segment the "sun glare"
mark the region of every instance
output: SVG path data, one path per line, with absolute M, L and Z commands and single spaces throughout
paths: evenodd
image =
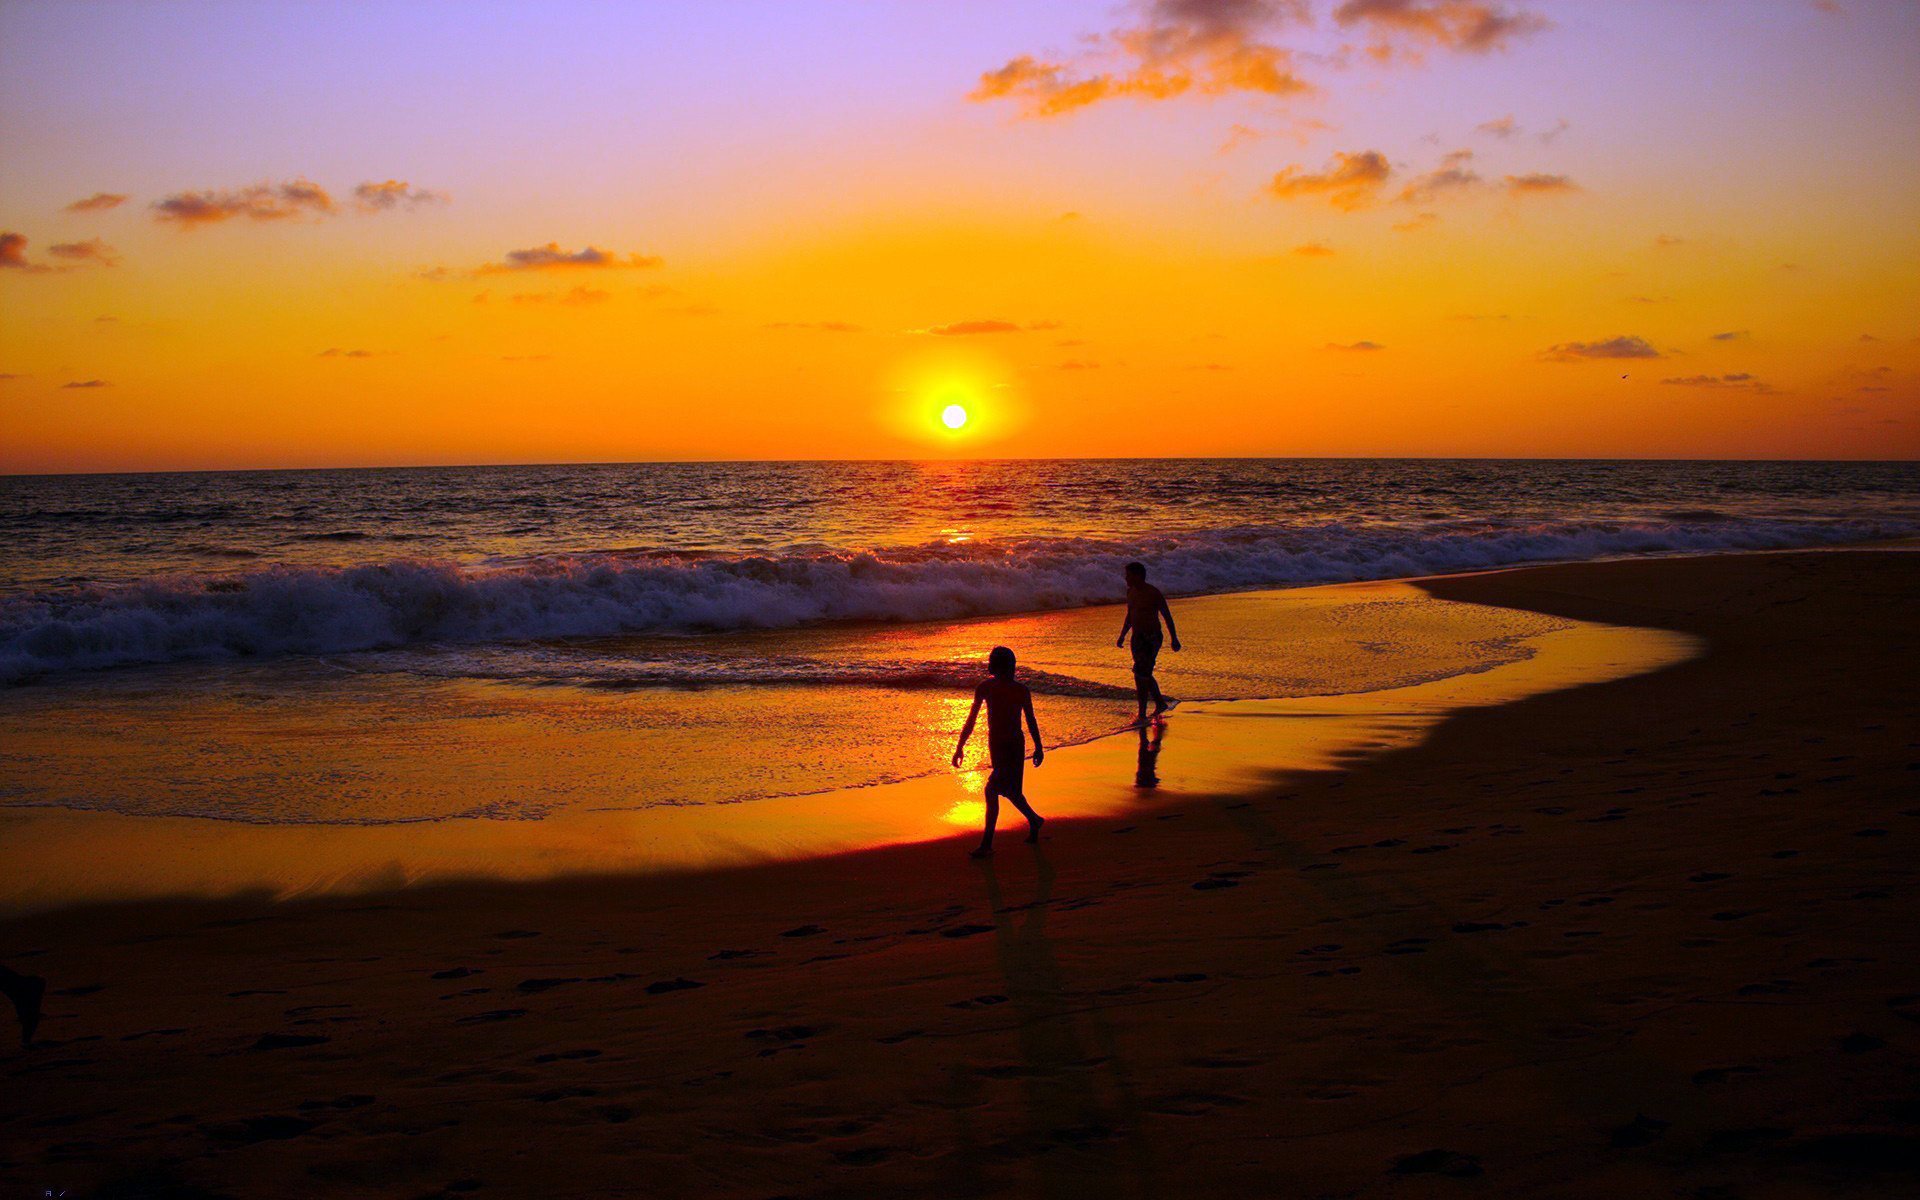
M 941 421 L 948 429 L 957 431 L 966 425 L 969 419 L 967 410 L 959 404 L 950 404 L 944 408 L 941 414 Z

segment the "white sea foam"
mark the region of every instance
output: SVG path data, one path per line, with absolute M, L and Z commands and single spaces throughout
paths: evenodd
M 1464 525 L 1236 527 L 1131 543 L 1061 538 L 839 554 L 818 553 L 763 557 L 683 557 L 608 553 L 555 556 L 489 567 L 413 559 L 337 568 L 270 567 L 224 576 L 171 576 L 113 588 L 72 589 L 0 600 L 0 681 L 18 682 L 53 672 L 192 660 L 349 652 L 433 643 L 474 644 L 651 632 L 678 633 L 786 627 L 828 620 L 921 621 L 1088 605 L 1120 599 L 1120 566 L 1135 557 L 1150 562 L 1155 582 L 1173 593 L 1208 593 L 1261 587 L 1400 577 L 1536 562 L 1661 553 L 1783 548 L 1913 534 L 1913 522 L 1886 520 L 1767 521 L 1714 519 L 1627 524 L 1565 523 L 1510 527 Z

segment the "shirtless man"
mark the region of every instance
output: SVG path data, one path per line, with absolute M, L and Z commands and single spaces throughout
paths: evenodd
M 1169 706 L 1162 696 L 1153 672 L 1162 644 L 1161 620 L 1165 620 L 1166 634 L 1172 649 L 1177 652 L 1182 648 L 1166 598 L 1160 589 L 1146 582 L 1146 567 L 1137 561 L 1125 567 L 1127 616 L 1115 645 L 1126 645 L 1130 629 L 1132 636 L 1131 648 L 1138 706 L 1137 724 L 1145 724 L 1148 718 L 1147 705 L 1152 700 L 1154 718 L 1159 718 Z

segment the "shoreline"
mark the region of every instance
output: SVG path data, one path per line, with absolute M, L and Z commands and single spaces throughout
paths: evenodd
M 1920 1159 L 1920 1004 L 1911 965 L 1920 955 L 1914 607 L 1920 561 L 1907 551 L 1826 549 L 1521 568 L 1421 581 L 1438 598 L 1673 631 L 1705 640 L 1706 652 L 1658 671 L 1452 712 L 1420 737 L 1314 769 L 1199 780 L 1146 811 L 1054 821 L 1037 851 L 1009 839 L 985 867 L 965 861 L 956 839 L 677 875 L 439 884 L 370 897 L 139 902 L 0 920 L 1 961 L 52 980 L 42 1046 L 0 1060 L 9 1087 L 0 1178 L 25 1187 L 177 1186 L 186 1194 L 509 1195 L 1194 1194 L 1447 1195 L 1464 1186 L 1541 1196 L 1909 1194 Z M 1255 742 L 1284 733 L 1288 719 L 1271 713 L 1218 721 Z M 1185 711 L 1170 722 L 1167 761 L 1180 751 Z
M 159 815 L 45 805 L 0 806 L 0 918 L 76 905 L 268 894 L 283 900 L 331 895 L 371 895 L 439 882 L 524 882 L 577 875 L 678 874 L 757 861 L 812 859 L 875 847 L 936 841 L 978 830 L 985 769 L 976 756 L 958 773 L 939 766 L 902 779 L 721 802 L 590 807 L 525 818 L 508 815 L 380 820 L 259 820 L 203 814 Z M 1175 803 L 1181 794 L 1230 788 L 1256 775 L 1329 769 L 1417 741 L 1452 712 L 1670 666 L 1699 651 L 1683 634 L 1577 621 L 1512 639 L 1525 651 L 1505 660 L 1448 665 L 1437 677 L 1400 686 L 1273 697 L 1181 701 L 1168 719 L 1178 749 L 1145 786 L 1139 767 L 1148 732 L 1124 725 L 1085 738 L 1051 741 L 1047 768 L 1033 779 L 1048 820 L 1114 816 Z M 1249 611 L 1271 610 L 1267 627 L 1285 629 L 1290 612 L 1317 602 L 1379 603 L 1423 597 L 1422 579 L 1333 584 L 1186 598 L 1182 612 L 1191 629 L 1218 620 L 1248 621 Z M 983 618 L 941 627 L 959 631 L 1016 617 Z M 1114 615 L 1115 606 L 1097 606 L 1068 617 Z M 90 865 L 83 873 L 71 865 L 84 853 Z

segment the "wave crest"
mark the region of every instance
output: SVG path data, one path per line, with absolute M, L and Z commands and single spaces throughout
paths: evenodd
M 340 568 L 269 567 L 228 575 L 163 577 L 128 586 L 52 592 L 0 601 L 0 681 L 18 682 L 51 672 L 194 660 L 353 652 L 431 643 L 477 644 L 638 633 L 686 633 L 787 627 L 830 620 L 927 621 L 1105 603 L 1121 598 L 1120 566 L 1136 557 L 1151 563 L 1155 581 L 1172 593 L 1196 593 L 1424 575 L 1546 561 L 1662 553 L 1789 548 L 1908 535 L 1920 529 L 1914 522 L 1864 519 L 1778 521 L 1730 520 L 1716 519 L 1637 523 L 1570 522 L 1522 527 L 1446 523 L 1415 527 L 1324 525 L 1217 529 L 1128 543 L 1071 538 L 928 546 L 863 553 L 811 552 L 768 557 L 601 552 L 547 557 L 485 567 L 412 559 Z

